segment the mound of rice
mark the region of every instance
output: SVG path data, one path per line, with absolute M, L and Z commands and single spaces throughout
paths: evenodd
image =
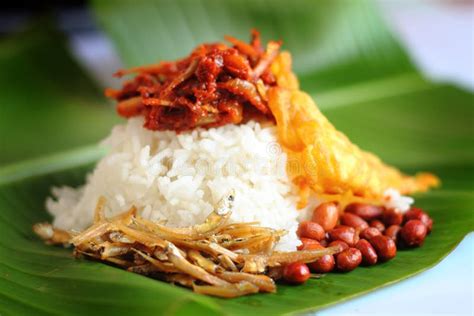
M 198 129 L 191 132 L 178 134 L 171 131 L 151 131 L 143 128 L 143 117 L 130 118 L 125 124 L 115 127 L 103 144 L 109 148 L 108 154 L 100 160 L 95 169 L 87 178 L 86 184 L 80 188 L 58 187 L 52 189 L 53 198 L 47 198 L 46 208 L 54 217 L 54 226 L 68 230 L 83 230 L 92 224 L 95 206 L 100 196 L 107 198 L 106 217 L 122 213 L 135 205 L 142 217 L 156 221 L 164 220 L 171 227 L 183 227 L 202 223 L 222 197 L 235 190 L 235 202 L 230 222 L 249 222 L 258 221 L 262 226 L 287 230 L 288 234 L 282 238 L 277 246 L 278 250 L 293 251 L 300 243 L 296 235 L 299 220 L 309 219 L 311 212 L 318 203 L 317 199 L 313 199 L 304 210 L 296 210 L 297 194 L 286 172 L 286 155 L 277 141 L 275 125 L 264 126 L 253 121 L 240 125 L 227 125 L 206 130 Z M 412 198 L 400 195 L 398 191 L 390 189 L 385 193 L 384 202 L 386 207 L 395 207 L 405 212 L 413 202 Z
M 277 250 L 294 250 L 299 243 L 296 233 L 299 212 L 296 208 L 297 196 L 286 172 L 286 155 L 276 140 L 276 129 L 273 125 L 266 126 L 253 122 L 241 125 L 228 125 L 214 129 L 200 130 L 184 133 L 150 131 L 142 127 L 143 118 L 131 118 L 124 124 L 115 127 L 110 135 L 103 143 L 109 147 L 109 152 L 98 164 L 83 187 L 75 189 L 70 187 L 53 188 L 53 197 L 46 201 L 47 208 L 54 217 L 54 224 L 57 228 L 82 230 L 92 223 L 95 205 L 100 195 L 107 198 L 106 216 L 111 216 L 122 212 L 134 205 L 138 207 L 142 216 L 151 220 L 165 220 L 168 226 L 180 227 L 202 223 L 220 199 L 231 191 L 235 190 L 235 205 L 230 220 L 234 222 L 244 222 L 259 221 L 262 226 L 287 230 L 288 234 L 280 241 Z

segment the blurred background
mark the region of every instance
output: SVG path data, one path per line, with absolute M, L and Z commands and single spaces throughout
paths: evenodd
M 474 47 L 473 41 L 474 35 L 474 0 L 375 0 L 378 6 L 390 28 L 408 50 L 412 58 L 425 74 L 434 80 L 453 82 L 471 90 L 474 90 L 474 67 L 473 63 Z M 40 17 L 50 16 L 54 27 L 66 36 L 68 48 L 76 59 L 101 86 L 117 86 L 119 82 L 111 77 L 112 73 L 122 66 L 120 59 L 107 37 L 102 33 L 95 20 L 93 14 L 84 0 L 67 1 L 3 1 L 0 5 L 0 34 L 2 41 L 14 34 L 25 30 Z
M 86 1 L 2 1 L 0 17 L 0 64 L 2 68 L 0 100 L 1 104 L 0 129 L 1 152 L 0 166 L 19 160 L 28 159 L 93 143 L 105 136 L 111 125 L 120 120 L 112 114 L 111 104 L 102 97 L 102 88 L 109 86 L 117 86 L 121 83 L 110 75 L 123 66 L 114 46 L 98 25 L 93 13 Z M 395 36 L 407 50 L 409 55 L 425 76 L 435 81 L 452 83 L 469 90 L 474 90 L 473 40 L 474 2 L 462 0 L 377 0 L 376 4 L 383 18 Z M 15 138 L 9 137 L 12 127 L 7 123 L 20 118 L 21 128 L 14 130 Z M 92 118 L 85 124 L 73 118 L 87 116 Z M 34 135 L 40 131 L 47 141 L 39 141 Z M 68 133 L 68 139 L 57 139 L 57 133 Z M 62 116 L 62 121 L 53 119 Z
M 0 10 L 0 167 L 23 160 L 33 159 L 50 154 L 96 143 L 107 134 L 111 126 L 120 120 L 114 113 L 113 104 L 103 98 L 102 88 L 121 84 L 110 75 L 124 65 L 110 39 L 105 35 L 86 1 L 1 1 Z M 469 91 L 474 92 L 474 1 L 400 0 L 378 0 L 375 4 L 383 19 L 425 77 L 435 82 L 448 83 Z M 473 305 L 473 237 L 471 233 L 450 256 L 434 269 L 396 285 L 324 311 L 322 315 L 349 314 L 367 314 L 384 307 L 390 299 L 393 314 L 422 314 L 427 313 L 420 301 L 430 302 L 430 310 L 445 314 L 472 314 Z M 474 106 L 471 94 L 469 106 Z M 323 92 L 320 100 L 326 100 Z M 473 122 L 472 116 L 467 122 Z

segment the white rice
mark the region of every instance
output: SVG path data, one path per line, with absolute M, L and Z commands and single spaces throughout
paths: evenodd
M 314 197 L 304 210 L 296 210 L 297 194 L 286 172 L 286 156 L 276 139 L 276 126 L 263 126 L 253 121 L 242 125 L 228 125 L 207 130 L 200 129 L 185 133 L 149 131 L 143 127 L 143 118 L 132 118 L 122 125 L 116 126 L 109 137 L 102 143 L 109 148 L 108 154 L 100 160 L 95 169 L 87 178 L 86 184 L 80 188 L 58 187 L 52 189 L 53 198 L 47 198 L 46 208 L 54 217 L 54 226 L 68 230 L 82 230 L 91 225 L 95 206 L 99 197 L 103 196 L 107 198 L 106 216 L 110 217 L 127 210 L 133 205 L 139 208 L 141 216 L 154 221 L 165 220 L 168 226 L 181 227 L 202 223 L 220 199 L 231 191 L 235 189 L 235 201 L 230 220 L 234 222 L 247 222 L 258 221 L 263 226 L 289 231 L 276 246 L 278 250 L 292 251 L 301 243 L 296 235 L 298 221 L 309 219 L 318 201 Z M 413 203 L 413 198 L 402 196 L 396 190 L 388 189 L 384 201 L 387 207 L 396 207 L 404 211 Z
M 412 197 L 406 196 L 401 195 L 399 191 L 393 188 L 388 188 L 384 193 L 383 201 L 384 205 L 387 209 L 391 209 L 394 208 L 398 209 L 403 213 L 409 210 L 411 206 L 414 202 L 414 200 Z
M 104 143 L 110 151 L 97 165 L 95 169 L 88 177 L 85 186 L 77 189 L 67 187 L 53 188 L 53 197 L 46 201 L 47 210 L 54 216 L 54 225 L 59 228 L 81 230 L 92 224 L 94 207 L 100 195 L 107 198 L 106 216 L 111 216 L 124 211 L 133 205 L 138 207 L 142 216 L 151 220 L 166 220 L 169 226 L 180 227 L 202 223 L 221 198 L 233 189 L 236 193 L 231 221 L 238 222 L 259 221 L 262 226 L 288 230 L 288 234 L 281 240 L 277 248 L 281 250 L 294 250 L 299 243 L 296 233 L 299 212 L 296 208 L 297 196 L 286 172 L 286 155 L 276 140 L 276 128 L 272 126 L 263 126 L 255 122 L 239 125 L 228 125 L 207 130 L 198 129 L 188 133 L 177 134 L 173 132 L 154 132 L 143 128 L 143 118 L 131 118 L 126 124 L 115 127 Z

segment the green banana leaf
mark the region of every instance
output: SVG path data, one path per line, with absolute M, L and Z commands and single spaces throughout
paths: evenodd
M 71 57 L 66 46 L 66 40 L 54 29 L 49 20 L 45 18 L 33 24 L 28 31 L 14 35 L 0 42 L 0 123 L 0 165 L 31 158 L 99 141 L 115 122 L 120 121 L 114 114 L 113 107 L 107 104 L 100 91 Z
M 418 205 L 426 209 L 435 220 L 435 228 L 422 248 L 402 251 L 392 261 L 371 267 L 361 267 L 349 273 L 332 273 L 301 286 L 279 285 L 277 294 L 261 294 L 229 300 L 203 296 L 184 289 L 123 271 L 103 264 L 82 260 L 73 260 L 69 250 L 45 246 L 31 232 L 31 224 L 50 218 L 42 205 L 51 185 L 77 185 L 83 183 L 84 177 L 101 153 L 93 147 L 0 168 L 0 315 L 84 314 L 121 314 L 125 312 L 136 315 L 164 314 L 181 315 L 276 315 L 316 310 L 401 280 L 431 267 L 448 254 L 473 227 L 474 200 L 472 179 L 474 171 L 473 95 L 452 86 L 434 84 L 423 79 L 402 49 L 389 33 L 370 2 L 357 1 L 188 1 L 94 1 L 93 5 L 98 18 L 127 65 L 134 65 L 183 56 L 197 43 L 222 39 L 222 34 L 231 34 L 245 39 L 251 26 L 259 28 L 266 39 L 281 38 L 294 57 L 294 65 L 300 76 L 303 88 L 311 94 L 332 122 L 363 148 L 376 152 L 385 160 L 409 172 L 428 170 L 436 172 L 444 182 L 442 188 L 415 196 Z

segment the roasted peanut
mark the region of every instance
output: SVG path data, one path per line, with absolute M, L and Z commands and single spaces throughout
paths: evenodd
M 400 230 L 401 230 L 401 226 L 397 225 L 391 225 L 385 230 L 384 235 L 397 242 Z
M 311 238 L 312 239 L 319 241 L 325 238 L 325 232 L 323 228 L 317 223 L 310 221 L 304 221 L 299 224 L 299 225 L 297 233 L 299 237 Z
M 341 271 L 347 272 L 350 271 L 354 270 L 357 266 L 359 266 L 362 260 L 362 256 L 361 251 L 355 248 L 350 248 L 338 254 L 337 254 L 336 258 L 337 268 Z
M 354 214 L 350 213 L 343 213 L 340 218 L 341 224 L 352 227 L 357 229 L 362 230 L 366 229 L 369 226 L 365 220 L 364 220 L 360 217 Z
M 305 282 L 310 276 L 310 271 L 307 265 L 303 263 L 295 262 L 285 266 L 283 270 L 283 277 L 286 282 L 293 284 L 301 284 Z
M 302 243 L 301 245 L 297 247 L 297 250 L 312 250 L 324 248 L 324 247 L 321 246 L 319 242 L 313 239 L 301 237 L 300 239 Z
M 378 257 L 376 252 L 372 245 L 366 240 L 364 239 L 360 239 L 357 243 L 355 247 L 361 252 L 362 256 L 362 263 L 365 265 L 373 265 L 377 263 L 377 261 Z
M 383 212 L 382 220 L 383 222 L 387 227 L 393 225 L 401 225 L 403 221 L 403 215 L 401 211 L 397 209 L 388 209 Z
M 326 231 L 333 229 L 337 224 L 339 217 L 339 210 L 337 202 L 326 202 L 318 206 L 313 212 L 312 221 L 317 223 L 322 226 L 322 228 Z
M 318 242 L 322 245 L 320 246 L 327 247 L 329 242 L 328 241 L 326 238 L 321 240 Z
M 308 265 L 311 271 L 317 273 L 326 273 L 330 272 L 334 269 L 335 265 L 335 260 L 333 255 L 325 255 L 313 263 L 309 263 Z
M 351 203 L 345 208 L 345 212 L 347 212 L 352 213 L 358 216 L 367 221 L 378 218 L 383 215 L 384 208 L 381 206 L 374 205 L 362 203 Z
M 405 223 L 409 221 L 410 220 L 415 220 L 413 219 L 420 220 L 427 228 L 427 233 L 430 233 L 432 229 L 433 224 L 433 220 L 429 217 L 429 215 L 419 208 L 413 207 L 411 209 L 404 214 L 404 221 Z
M 362 231 L 359 236 L 364 239 L 369 240 L 373 237 L 376 236 L 381 235 L 381 233 L 378 229 L 373 227 L 369 227 Z
M 345 242 L 340 240 L 336 240 L 334 241 L 333 241 L 329 243 L 329 247 L 336 246 L 340 246 L 342 250 L 340 251 L 343 251 L 349 248 L 349 245 Z
M 397 250 L 395 242 L 391 239 L 386 236 L 380 235 L 371 238 L 369 241 L 375 250 L 377 254 L 381 261 L 387 261 L 395 257 L 396 255 Z
M 419 220 L 410 220 L 402 227 L 400 235 L 402 239 L 407 246 L 413 247 L 422 245 L 427 233 L 427 229 L 425 225 Z
M 339 240 L 343 241 L 349 245 L 350 246 L 354 246 L 357 241 L 358 241 L 358 237 L 354 228 L 352 227 L 341 225 L 333 229 L 328 232 L 331 241 Z
M 372 220 L 369 225 L 371 227 L 373 227 L 377 229 L 381 232 L 383 232 L 385 229 L 385 225 L 379 220 Z

